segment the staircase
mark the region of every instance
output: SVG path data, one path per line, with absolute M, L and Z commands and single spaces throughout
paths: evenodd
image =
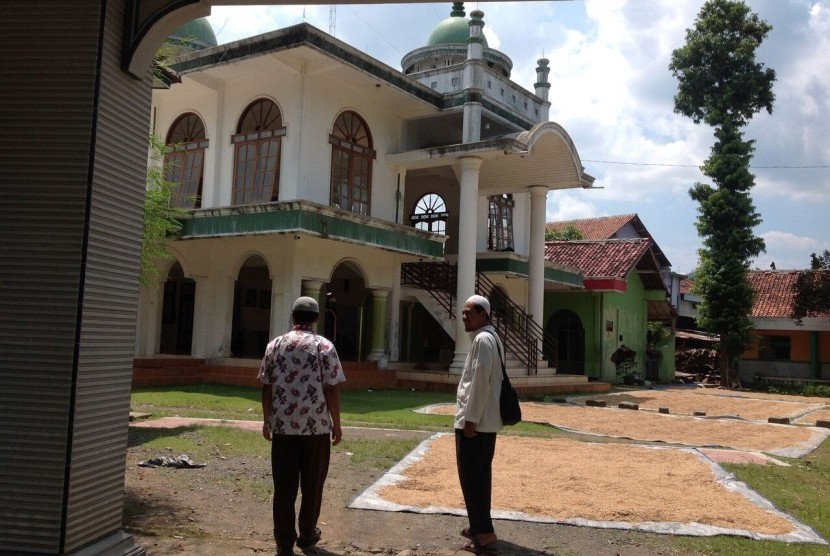
M 556 374 L 555 366 L 549 368 L 544 352 L 552 353 L 555 362 L 556 342 L 518 305 L 506 296 L 491 280 L 481 273 L 476 274 L 475 293 L 487 297 L 491 304 L 491 322 L 496 329 L 505 347 L 505 367 L 510 377 L 535 375 L 548 376 Z M 436 263 L 406 263 L 402 265 L 401 283 L 407 293 L 414 296 L 425 307 L 451 338 L 455 338 L 455 295 L 457 279 L 456 267 L 446 262 Z

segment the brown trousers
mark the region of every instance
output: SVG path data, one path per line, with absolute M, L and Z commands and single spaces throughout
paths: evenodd
M 278 550 L 290 553 L 297 538 L 297 531 L 295 527 L 295 505 L 299 487 L 301 501 L 298 524 L 300 537 L 307 539 L 313 536 L 320 514 L 323 490 L 329 466 L 331 447 L 330 434 L 322 435 L 273 435 L 271 451 L 272 459 L 272 475 L 274 487 L 273 510 L 274 534 Z

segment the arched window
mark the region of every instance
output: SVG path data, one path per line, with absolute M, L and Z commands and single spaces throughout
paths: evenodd
M 371 180 L 372 161 L 375 157 L 370 132 L 364 121 L 355 112 L 347 111 L 338 116 L 328 140 L 332 145 L 331 182 L 331 202 L 333 206 L 359 214 L 368 215 L 370 208 Z
M 429 193 L 420 198 L 417 202 L 410 218 L 413 227 L 422 230 L 442 234 L 446 234 L 446 223 L 449 216 L 445 203 L 442 197 L 434 193 Z
M 168 133 L 166 140 L 168 151 L 164 156 L 165 179 L 175 184 L 175 189 L 171 202 L 173 206 L 184 208 L 200 208 L 201 202 L 205 150 L 208 145 L 204 125 L 200 117 L 194 113 L 190 112 L 182 115 L 175 120 Z
M 514 251 L 513 234 L 513 212 L 514 202 L 511 194 L 489 196 L 489 223 L 488 246 L 489 250 L 494 251 Z
M 232 204 L 237 205 L 276 201 L 278 197 L 278 188 L 280 169 L 281 138 L 285 133 L 280 110 L 272 100 L 260 99 L 250 104 L 243 113 L 238 125 L 236 134 L 232 135 L 232 143 L 235 147 L 235 155 Z

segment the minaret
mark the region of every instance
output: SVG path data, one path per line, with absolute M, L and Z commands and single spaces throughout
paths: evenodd
M 463 77 L 464 98 L 463 119 L 463 129 L 462 142 L 467 143 L 480 141 L 481 125 L 483 65 L 483 12 L 478 9 L 470 13 L 468 45 Z
M 545 122 L 549 121 L 549 110 L 550 106 L 549 97 L 550 84 L 548 78 L 550 70 L 548 66 L 550 60 L 542 58 L 537 61 L 538 65 L 536 69 L 537 77 L 537 82 L 534 84 L 536 96 L 540 98 L 544 101 L 541 108 L 540 117 L 540 122 Z

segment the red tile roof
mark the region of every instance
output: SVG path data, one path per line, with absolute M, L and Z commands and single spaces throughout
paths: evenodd
M 595 241 L 553 241 L 545 243 L 545 255 L 547 260 L 556 263 L 581 270 L 587 278 L 616 278 L 625 279 L 648 250 L 651 242 L 647 239 L 627 239 Z
M 650 239 L 652 243 L 651 248 L 661 266 L 670 268 L 671 264 L 637 214 L 630 214 L 557 222 L 546 222 L 546 230 L 564 230 L 567 226 L 572 226 L 581 232 L 585 240 L 618 239 L 617 234 L 626 226 L 630 224 L 640 237 Z
M 637 216 L 635 213 L 626 215 L 610 216 L 586 219 L 557 222 L 550 222 L 546 224 L 546 230 L 562 230 L 569 226 L 573 226 L 580 231 L 586 240 L 595 240 L 612 239 L 618 231 Z
M 692 292 L 694 285 L 694 281 L 688 278 L 682 278 L 680 282 L 680 293 L 684 295 Z
M 789 318 L 791 314 L 795 295 L 794 287 L 800 272 L 791 270 L 781 271 L 756 271 L 749 271 L 748 278 L 750 283 L 755 291 L 756 297 L 751 316 L 755 317 L 778 318 Z

